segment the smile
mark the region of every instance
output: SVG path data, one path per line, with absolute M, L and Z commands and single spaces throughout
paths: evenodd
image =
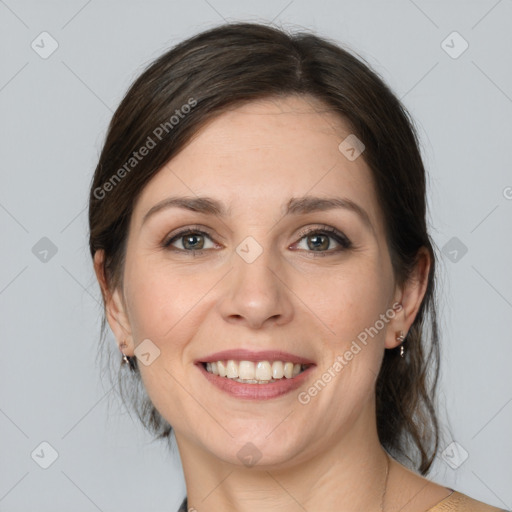
M 236 382 L 248 384 L 266 384 L 278 381 L 282 379 L 292 379 L 307 369 L 310 365 L 278 360 L 272 361 L 265 360 L 256 362 L 245 360 L 231 360 L 221 360 L 203 363 L 205 368 L 208 373 L 221 377 L 231 379 Z
M 279 350 L 254 351 L 243 349 L 235 349 L 215 353 L 196 360 L 195 365 L 206 379 L 210 383 L 218 390 L 236 399 L 253 400 L 266 400 L 279 397 L 289 393 L 304 384 L 312 373 L 316 365 L 312 360 Z

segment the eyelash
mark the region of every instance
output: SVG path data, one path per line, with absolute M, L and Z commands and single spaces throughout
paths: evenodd
M 336 229 L 328 226 L 323 226 L 321 227 L 307 228 L 299 233 L 299 241 L 292 245 L 298 243 L 308 236 L 315 234 L 316 235 L 326 235 L 335 240 L 340 247 L 336 249 L 330 249 L 326 251 L 316 251 L 310 250 L 305 252 L 312 253 L 316 257 L 322 257 L 339 253 L 345 250 L 351 249 L 353 246 L 351 241 L 342 233 Z
M 313 253 L 314 257 L 322 257 L 342 252 L 353 247 L 352 242 L 342 233 L 336 229 L 328 226 L 321 226 L 323 227 L 307 228 L 299 233 L 299 240 L 291 245 L 296 245 L 306 237 L 312 235 L 327 235 L 334 240 L 340 247 L 334 250 L 330 249 L 326 251 L 318 251 L 308 250 L 307 253 Z M 172 243 L 187 235 L 191 234 L 205 236 L 209 238 L 213 241 L 213 237 L 206 231 L 202 228 L 198 227 L 196 228 L 192 226 L 184 229 L 180 231 L 162 243 L 162 247 L 175 252 L 184 253 L 190 253 L 194 255 L 200 255 L 212 249 L 188 250 L 173 248 Z

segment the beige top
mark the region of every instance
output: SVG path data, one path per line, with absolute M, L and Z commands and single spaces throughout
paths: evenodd
M 452 493 L 437 504 L 426 511 L 427 512 L 511 512 L 491 506 L 479 501 L 473 499 L 463 494 L 453 490 Z M 178 512 L 187 512 L 187 499 L 185 498 Z
M 476 500 L 456 491 L 452 491 L 452 493 L 433 507 L 427 510 L 426 512 L 450 512 L 454 511 L 467 512 L 507 512 L 506 510 L 497 508 Z

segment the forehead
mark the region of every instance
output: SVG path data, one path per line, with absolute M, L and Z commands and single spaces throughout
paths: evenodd
M 361 156 L 351 162 L 339 148 L 340 143 L 352 133 L 349 124 L 315 98 L 308 96 L 289 96 L 255 101 L 229 109 L 207 123 L 195 134 L 190 143 L 155 175 L 142 192 L 135 210 L 136 215 L 142 215 L 154 204 L 171 195 L 207 195 L 222 201 L 233 215 L 249 210 L 254 213 L 264 206 L 268 210 L 282 206 L 290 198 L 309 194 L 317 196 L 338 195 L 357 202 L 366 209 L 375 225 L 380 219 L 371 171 Z

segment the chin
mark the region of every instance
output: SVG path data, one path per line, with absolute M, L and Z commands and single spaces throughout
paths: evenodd
M 272 431 L 276 427 L 276 423 L 267 423 L 262 431 L 248 433 L 247 429 L 242 433 L 235 435 L 226 442 L 225 435 L 212 446 L 211 437 L 203 446 L 214 456 L 230 464 L 265 470 L 271 470 L 282 469 L 297 464 L 299 460 L 305 458 L 305 452 L 307 445 L 304 432 L 296 432 L 292 433 L 284 429 L 281 433 L 277 434 L 276 430 Z

